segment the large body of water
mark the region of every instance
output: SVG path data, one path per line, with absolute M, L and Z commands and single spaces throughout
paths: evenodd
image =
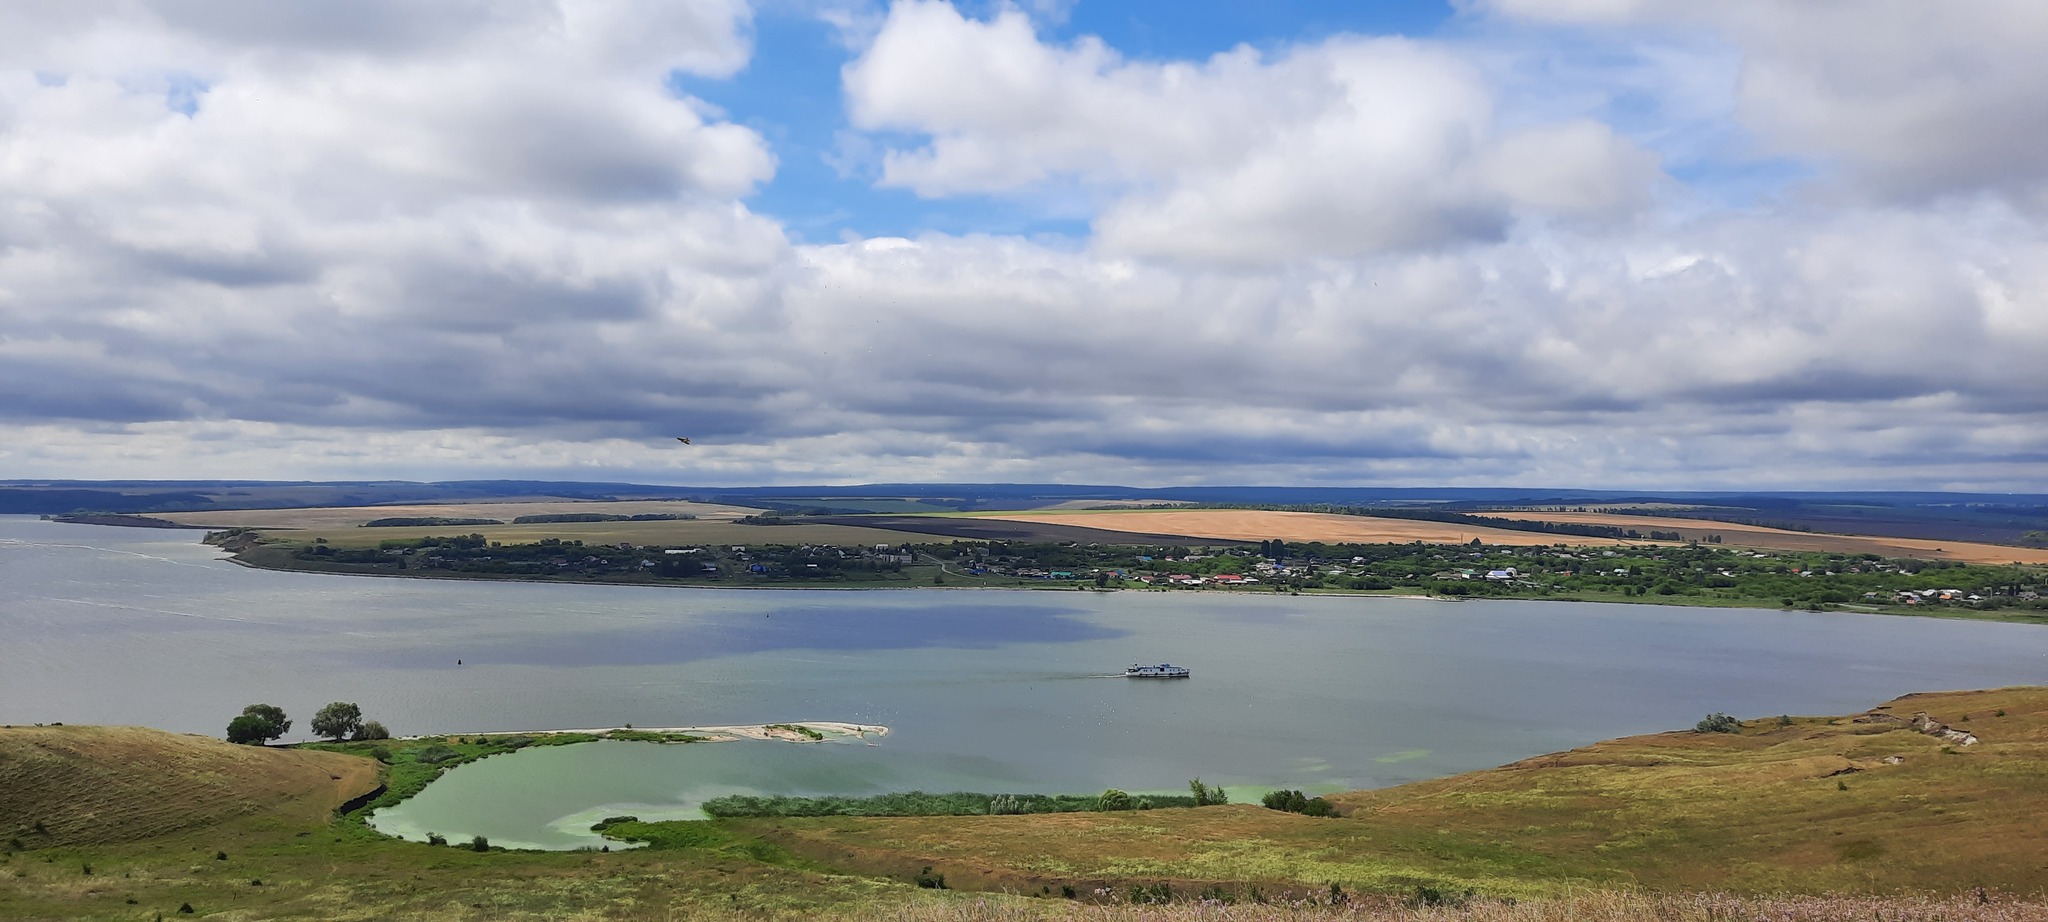
M 135 724 L 218 735 L 244 705 L 262 700 L 288 709 L 299 736 L 320 704 L 347 699 L 400 734 L 606 726 L 678 726 L 842 720 L 891 726 L 880 744 L 598 744 L 531 751 L 465 766 L 378 823 L 384 828 L 555 847 L 587 843 L 589 818 L 617 812 L 673 815 L 718 792 L 857 793 L 916 788 L 1030 792 L 1181 789 L 1191 776 L 1235 786 L 1332 790 L 1385 785 L 1486 767 L 1615 736 L 1686 727 L 1711 710 L 1743 715 L 1851 713 L 1911 691 L 2048 682 L 2048 628 L 1856 614 L 1567 603 L 1288 597 L 1191 592 L 700 590 L 373 578 L 254 571 L 224 561 L 193 532 L 116 529 L 0 516 L 0 721 Z M 1102 677 L 1136 661 L 1190 665 L 1193 680 L 1165 682 Z

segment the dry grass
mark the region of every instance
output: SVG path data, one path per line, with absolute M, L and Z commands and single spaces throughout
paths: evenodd
M 1186 509 L 1086 511 L 978 514 L 978 518 L 1086 527 L 1122 532 L 1183 535 L 1193 539 L 1256 541 L 1278 538 L 1289 541 L 1319 541 L 1331 543 L 1464 543 L 1476 538 L 1489 545 L 1528 546 L 1562 543 L 1597 546 L 1650 543 L 1554 535 L 1423 521 L 1331 514 L 1250 510 Z
M 1040 922 L 1044 920 L 1076 920 L 1080 922 L 1317 922 L 1347 920 L 1362 922 L 1740 922 L 2048 922 L 2048 905 L 2038 899 L 1972 891 L 1953 896 L 1904 898 L 1802 897 L 1757 898 L 1717 893 L 1658 895 L 1623 892 L 1594 892 L 1554 899 L 1515 901 L 1475 900 L 1459 905 L 1412 905 L 1407 901 L 1351 898 L 1340 904 L 1225 904 L 1196 902 L 1167 905 L 1046 905 L 1046 901 L 993 900 L 921 902 L 883 912 L 858 912 L 833 918 L 865 922 Z
M 297 822 L 323 823 L 346 801 L 373 790 L 378 785 L 376 763 L 363 758 L 331 753 L 233 745 L 218 740 L 141 728 L 64 726 L 0 728 L 0 833 L 35 847 L 135 840 L 219 823 L 232 818 L 260 814 Z
M 661 501 L 626 501 L 608 502 L 561 500 L 524 501 L 237 510 L 210 512 L 165 513 L 154 516 L 184 524 L 217 528 L 244 527 L 271 529 L 323 529 L 351 528 L 376 519 L 402 517 L 489 518 L 508 522 L 521 515 L 590 513 L 620 515 L 655 514 L 683 514 L 708 519 L 732 519 L 759 511 L 738 506 L 685 502 Z
M 1722 535 L 1724 545 L 1785 550 L 1856 554 L 1873 553 L 1891 557 L 1950 560 L 1969 563 L 1995 565 L 2013 563 L 2048 564 L 2048 550 L 1956 541 L 1852 535 L 1820 534 L 1742 524 L 1704 521 L 1698 519 L 1614 514 L 1514 510 L 1490 514 L 1502 518 L 1615 526 L 1641 530 L 1675 531 L 1690 539 L 1702 539 L 1709 535 Z
M 1216 884 L 1303 896 L 1336 881 L 1351 891 L 1402 892 L 1422 884 L 1521 897 L 1557 897 L 1576 888 L 1642 886 L 1659 890 L 1877 894 L 1984 886 L 2028 894 L 2048 883 L 2048 688 L 1911 696 L 1887 706 L 1905 716 L 1919 710 L 1979 734 L 1982 743 L 1950 751 L 1934 736 L 1843 719 L 1755 720 L 1740 734 L 1671 733 L 1612 741 L 1486 771 L 1388 789 L 1332 795 L 1346 816 L 1322 821 L 1248 806 L 1059 816 L 801 820 L 747 827 L 796 851 L 841 867 L 905 877 L 929 863 L 959 887 L 1036 893 L 1042 887 L 1111 888 L 1165 881 L 1183 894 Z

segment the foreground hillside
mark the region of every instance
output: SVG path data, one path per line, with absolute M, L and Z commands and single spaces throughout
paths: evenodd
M 217 825 L 236 818 L 259 816 L 282 822 L 322 824 L 347 802 L 378 788 L 376 764 L 366 759 L 323 752 L 230 745 L 215 739 L 138 728 L 61 726 L 0 729 L 0 831 L 30 848 L 132 841 Z
M 621 826 L 655 841 L 649 848 L 598 853 L 521 853 L 389 840 L 330 811 L 375 786 L 376 762 L 343 754 L 230 746 L 214 740 L 131 728 L 0 728 L 0 832 L 0 919 L 150 919 L 191 905 L 194 915 L 242 919 L 573 919 L 820 918 L 923 920 L 1355 919 L 1544 922 L 1551 920 L 2048 920 L 2048 687 L 1906 696 L 1863 716 L 1749 720 L 1736 734 L 1679 732 L 1604 742 L 1487 771 L 1384 790 L 1334 795 L 1345 815 L 1323 820 L 1242 805 L 1120 813 L 985 817 L 745 820 Z M 938 874 L 950 890 L 920 889 Z

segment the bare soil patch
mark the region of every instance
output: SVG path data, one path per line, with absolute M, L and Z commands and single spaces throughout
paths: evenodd
M 1557 512 L 1516 510 L 1482 514 L 1507 519 L 1615 526 L 1623 528 L 1677 532 L 1689 539 L 1703 539 L 1710 535 L 1721 535 L 1724 545 L 1787 550 L 1853 554 L 1874 553 L 1890 557 L 1950 560 L 1967 563 L 1995 565 L 2015 563 L 2048 564 L 2048 550 L 1954 541 L 1862 535 L 1821 534 L 1743 524 L 1670 517 L 1598 513 Z
M 1274 539 L 1336 543 L 1466 543 L 1477 537 L 1486 545 L 1527 546 L 1559 544 L 1606 546 L 1649 543 L 1554 535 L 1423 521 L 1332 514 L 1254 510 L 1162 509 L 1133 511 L 1003 513 L 995 515 L 977 515 L 968 519 L 1069 526 L 1112 531 L 1242 542 Z
M 333 753 L 236 745 L 209 738 L 134 727 L 65 726 L 0 728 L 0 832 L 36 847 L 135 841 L 258 814 L 314 825 L 325 823 L 340 806 L 379 787 L 377 763 L 369 759 Z

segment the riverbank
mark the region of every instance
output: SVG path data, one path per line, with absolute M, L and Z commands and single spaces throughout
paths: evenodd
M 439 736 L 483 739 L 566 735 L 626 741 L 665 741 L 648 737 L 670 736 L 688 738 L 671 740 L 677 742 L 719 742 L 745 740 L 796 742 L 822 742 L 840 739 L 862 739 L 886 737 L 890 731 L 886 726 L 835 721 L 803 721 L 765 725 L 730 725 L 675 727 L 635 727 L 630 725 L 602 728 L 515 731 L 492 731 L 444 734 Z M 422 739 L 426 737 L 410 737 L 406 739 Z
M 342 563 L 296 553 L 302 546 L 284 542 L 268 543 L 252 534 L 214 542 L 233 552 L 227 560 L 252 569 L 371 577 L 693 589 L 759 589 L 856 591 L 871 590 L 961 590 L 965 589 L 1222 594 L 1248 598 L 1319 596 L 1437 601 L 1496 600 L 1609 603 L 1689 607 L 1827 611 L 2048 625 L 2048 609 L 2029 602 L 2027 607 L 1983 607 L 1981 603 L 1936 601 L 1908 604 L 1850 600 L 1867 593 L 1859 582 L 1851 590 L 1827 590 L 1833 580 L 1850 578 L 1812 570 L 1813 563 L 1796 557 L 1778 558 L 1799 580 L 1791 589 L 1775 581 L 1758 587 L 1771 593 L 1745 596 L 1737 589 L 1680 589 L 1666 581 L 1648 585 L 1647 577 L 1629 577 L 1647 585 L 1564 588 L 1537 584 L 1525 579 L 1490 579 L 1481 571 L 1429 583 L 1436 591 L 1417 592 L 1415 586 L 1363 589 L 1287 583 L 1283 581 L 1166 586 L 1122 578 L 1101 586 L 1090 580 L 1064 581 L 961 573 L 940 560 L 907 568 L 902 578 L 853 582 L 795 578 L 762 579 L 745 577 L 710 582 L 667 579 L 641 572 L 577 575 L 478 572 Z M 1972 581 L 1991 577 L 1977 569 L 1948 568 L 1932 571 Z M 1830 591 L 1826 602 L 1783 595 L 1790 591 Z M 1602 557 L 1604 561 L 1646 566 L 1644 559 Z M 2027 578 L 2043 580 L 2038 572 Z

